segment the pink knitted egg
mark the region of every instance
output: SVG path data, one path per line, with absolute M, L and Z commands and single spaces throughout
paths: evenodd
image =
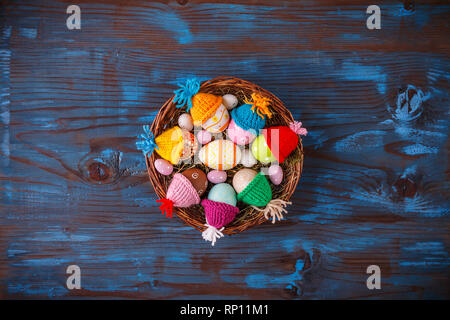
M 256 137 L 257 136 L 253 134 L 249 131 L 247 131 L 243 129 L 236 124 L 233 119 L 232 119 L 228 127 L 227 133 L 230 140 L 239 145 L 244 145 L 248 144 L 253 141 Z

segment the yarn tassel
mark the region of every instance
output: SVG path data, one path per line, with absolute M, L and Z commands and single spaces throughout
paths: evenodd
M 173 216 L 173 202 L 172 200 L 163 198 L 164 199 L 156 200 L 156 202 L 161 203 L 162 203 L 160 207 L 158 208 L 161 210 L 163 215 L 166 213 L 166 215 L 168 218 L 172 218 Z
M 292 204 L 292 202 L 288 202 L 281 199 L 273 199 L 268 203 L 264 209 L 261 209 L 255 206 L 252 206 L 254 209 L 260 212 L 263 212 L 266 219 L 269 220 L 271 217 L 273 225 L 277 220 L 280 221 L 283 219 L 283 213 L 287 213 L 287 209 L 283 209 L 288 205 Z
M 220 230 L 215 227 L 210 225 L 207 223 L 204 225 L 208 228 L 206 230 L 202 232 L 202 236 L 205 241 L 210 241 L 212 246 L 214 246 L 217 240 L 225 236 L 224 235 L 222 232 L 224 229 L 224 227 L 223 226 Z
M 272 102 L 271 99 L 267 98 L 255 93 L 251 93 L 252 101 L 247 100 L 247 98 L 243 99 L 246 104 L 252 105 L 251 109 L 254 113 L 256 109 L 256 111 L 259 116 L 264 119 L 264 115 L 267 115 L 269 119 L 270 118 L 272 117 L 272 114 L 269 109 L 269 104 Z
M 290 122 L 289 127 L 292 131 L 298 135 L 307 135 L 307 130 L 306 128 L 302 128 L 302 122 L 296 121 L 295 121 L 291 123 Z
M 192 107 L 192 102 L 191 100 L 194 95 L 197 94 L 200 88 L 200 81 L 196 78 L 190 78 L 188 79 L 187 79 L 185 84 L 181 83 L 176 84 L 180 87 L 180 88 L 174 91 L 175 96 L 173 100 L 173 102 L 177 104 L 177 108 L 183 107 L 183 106 L 187 104 L 187 111 L 189 111 Z
M 141 139 L 137 141 L 136 140 L 136 145 L 137 149 L 142 151 L 143 152 L 145 156 L 152 153 L 155 148 L 158 150 L 160 150 L 155 141 L 155 138 L 153 134 L 150 130 L 150 129 L 149 125 L 144 125 L 143 128 L 145 134 L 141 134 L 141 135 L 137 137 Z

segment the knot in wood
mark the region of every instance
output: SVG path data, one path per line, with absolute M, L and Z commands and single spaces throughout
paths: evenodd
M 88 167 L 89 176 L 92 180 L 99 181 L 103 181 L 109 178 L 110 176 L 110 172 L 107 166 L 104 164 L 100 162 L 92 162 Z
M 397 98 L 396 106 L 395 110 L 392 110 L 394 119 L 403 122 L 409 122 L 415 120 L 420 117 L 423 111 L 423 102 L 428 99 L 428 95 L 425 95 L 422 90 L 419 89 L 412 85 L 409 85 L 405 88 L 400 88 Z
M 415 7 L 415 5 L 414 1 L 410 0 L 405 0 L 404 3 L 404 9 L 408 11 L 414 11 Z
M 417 190 L 417 186 L 416 183 L 409 178 L 401 177 L 395 182 L 394 186 L 399 196 L 403 198 L 406 197 L 411 198 L 415 195 Z

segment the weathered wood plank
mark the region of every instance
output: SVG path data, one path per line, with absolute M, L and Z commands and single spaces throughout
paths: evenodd
M 188 1 L 184 6 L 174 2 L 146 2 L 82 1 L 82 31 L 68 31 L 65 25 L 67 3 L 58 1 L 7 2 L 2 9 L 0 60 L 1 101 L 0 106 L 0 297 L 62 298 L 70 296 L 144 298 L 343 298 L 448 298 L 448 224 L 448 136 L 449 78 L 448 5 L 419 3 L 410 11 L 400 2 L 382 3 L 382 30 L 370 31 L 365 28 L 365 7 L 355 0 L 332 5 L 328 0 L 300 4 L 294 1 L 224 2 Z M 195 230 L 183 225 L 178 219 L 168 220 L 158 213 L 142 156 L 133 145 L 142 124 L 149 123 L 175 87 L 176 80 L 195 74 L 206 79 L 221 75 L 232 75 L 257 83 L 280 97 L 310 131 L 305 140 L 305 169 L 286 221 L 276 225 L 267 224 L 221 240 L 217 247 L 210 248 Z M 397 107 L 399 90 L 411 84 L 424 92 L 423 103 L 409 109 Z M 82 268 L 82 291 L 67 291 L 65 267 L 75 263 Z M 382 267 L 382 290 L 367 290 L 365 268 L 372 263 Z M 86 170 L 92 161 L 102 162 L 110 173 L 101 185 Z

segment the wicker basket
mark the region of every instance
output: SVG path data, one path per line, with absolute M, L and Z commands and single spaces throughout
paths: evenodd
M 241 104 L 245 97 L 250 97 L 252 93 L 258 93 L 273 100 L 270 106 L 273 114 L 272 118 L 266 120 L 266 127 L 280 125 L 287 125 L 293 121 L 292 115 L 278 98 L 271 93 L 250 82 L 232 77 L 220 77 L 201 83 L 200 92 L 206 92 L 222 96 L 228 93 L 235 95 Z M 284 162 L 280 165 L 283 169 L 284 177 L 282 183 L 277 186 L 271 184 L 274 199 L 279 198 L 288 201 L 295 190 L 302 171 L 303 161 L 303 149 L 300 137 L 297 147 Z M 267 221 L 262 212 L 257 211 L 249 206 L 238 204 L 240 212 L 232 222 L 223 230 L 224 235 L 238 233 Z M 181 114 L 186 112 L 186 108 L 177 108 L 171 97 L 160 109 L 151 126 L 151 131 L 157 136 L 167 129 L 177 125 L 177 119 Z M 154 166 L 154 162 L 159 155 L 155 153 L 145 157 L 150 181 L 153 186 L 158 197 L 164 198 L 172 176 L 164 176 L 157 172 Z M 187 224 L 201 231 L 205 229 L 205 216 L 201 204 L 187 208 L 174 208 L 174 212 Z M 180 172 L 192 167 L 200 168 L 207 174 L 211 169 L 201 163 L 196 164 L 180 164 L 174 167 L 174 172 Z M 227 170 L 227 183 L 231 183 L 234 173 L 244 166 L 240 164 L 231 170 Z M 257 171 L 263 165 L 259 163 L 253 167 Z M 225 138 L 226 130 L 222 136 Z M 207 192 L 211 187 L 210 183 Z

